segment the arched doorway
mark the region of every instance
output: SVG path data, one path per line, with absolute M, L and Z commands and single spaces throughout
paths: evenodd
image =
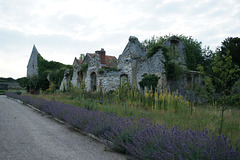
M 128 83 L 128 75 L 126 74 L 122 74 L 120 77 L 120 82 L 121 86 L 127 83 Z
M 96 91 L 97 87 L 97 76 L 95 72 L 92 72 L 90 76 L 91 78 L 91 89 L 92 91 Z
M 78 72 L 78 79 L 79 81 L 83 81 L 83 74 L 82 70 Z

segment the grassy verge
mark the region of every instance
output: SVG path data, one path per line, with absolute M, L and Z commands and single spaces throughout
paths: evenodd
M 108 112 L 109 113 L 113 113 L 118 116 L 125 117 L 134 117 L 135 121 L 141 118 L 150 119 L 153 123 L 155 122 L 161 125 L 165 124 L 168 126 L 176 126 L 185 129 L 192 129 L 201 131 L 205 129 L 214 131 L 215 135 L 217 136 L 220 125 L 220 120 L 221 114 L 215 106 L 207 105 L 202 105 L 194 106 L 192 114 L 191 116 L 191 106 L 184 106 L 183 105 L 184 109 L 178 111 L 162 110 L 147 108 L 142 107 L 139 103 L 135 102 L 124 102 L 115 101 L 114 97 L 106 99 L 102 99 L 104 100 L 102 104 L 100 104 L 98 98 L 83 98 L 79 96 L 75 96 L 71 93 L 59 93 L 54 94 L 42 95 L 36 95 L 33 97 L 43 98 L 49 100 L 56 100 L 63 103 L 81 107 L 92 110 Z M 224 116 L 224 120 L 223 129 L 222 133 L 227 136 L 231 139 L 236 142 L 239 138 L 240 130 L 240 110 L 236 108 L 232 108 L 225 111 Z
M 182 129 L 178 127 L 155 124 L 146 119 L 141 118 L 137 120 L 136 118 L 128 118 L 115 115 L 100 111 L 94 111 L 94 108 L 88 108 L 91 106 L 83 107 L 79 107 L 66 104 L 53 100 L 49 101 L 47 100 L 26 95 L 19 95 L 8 91 L 7 95 L 18 99 L 26 103 L 28 103 L 51 115 L 64 121 L 69 124 L 86 132 L 91 133 L 103 139 L 106 145 L 113 150 L 127 154 L 130 158 L 142 160 L 149 159 L 157 160 L 160 159 L 187 159 L 191 160 L 200 159 L 240 159 L 240 153 L 238 149 L 239 144 L 238 142 L 234 143 L 225 136 L 224 135 L 214 136 L 214 132 L 206 129 L 199 131 L 196 129 Z M 185 113 L 180 111 L 176 112 L 169 110 L 167 112 L 176 114 Z M 76 98 L 70 97 L 72 99 L 76 100 Z M 150 109 L 146 111 L 155 111 Z M 52 98 L 56 99 L 56 95 Z M 95 98 L 92 102 L 94 103 Z
M 6 91 L 4 90 L 0 90 L 0 95 L 5 95 L 6 93 Z

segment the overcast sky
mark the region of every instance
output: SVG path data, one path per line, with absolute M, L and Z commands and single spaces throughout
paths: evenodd
M 26 76 L 27 69 L 27 65 L 34 43 L 40 53 L 45 59 L 57 61 L 67 64 L 72 64 L 75 57 L 79 57 L 81 53 L 90 53 L 103 48 L 106 50 L 107 55 L 113 55 L 117 57 L 121 54 L 127 43 L 130 35 L 137 36 L 140 42 L 153 36 L 162 36 L 170 34 L 181 34 L 192 37 L 203 43 L 203 47 L 208 45 L 214 51 L 226 37 L 240 37 L 240 0 L 0 0 L 0 77 L 9 77 L 18 78 Z

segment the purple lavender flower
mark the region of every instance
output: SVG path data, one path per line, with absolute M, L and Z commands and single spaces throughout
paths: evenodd
M 63 120 L 67 123 L 82 130 L 93 134 L 103 139 L 108 147 L 117 151 L 128 154 L 130 158 L 135 159 L 144 160 L 149 159 L 154 160 L 186 159 L 193 160 L 202 159 L 235 160 L 240 159 L 240 153 L 238 149 L 239 140 L 233 148 L 231 141 L 226 136 L 222 135 L 214 139 L 214 133 L 205 129 L 204 131 L 190 130 L 192 129 L 183 130 L 177 127 L 168 127 L 165 125 L 161 125 L 153 123 L 149 120 L 144 119 L 140 119 L 137 121 L 132 118 L 119 117 L 115 115 L 99 111 L 88 110 L 80 107 L 73 106 L 55 101 L 50 101 L 23 95 L 18 95 L 11 92 L 7 92 L 6 95 L 20 100 L 26 103 L 28 103 L 53 116 Z

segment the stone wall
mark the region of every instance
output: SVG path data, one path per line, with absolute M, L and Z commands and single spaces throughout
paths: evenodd
M 66 69 L 64 73 L 64 77 L 62 81 L 59 89 L 63 91 L 71 89 L 70 88 L 70 74 L 69 69 Z
M 162 51 L 160 50 L 151 57 L 143 61 L 140 61 L 139 60 L 137 68 L 138 68 L 137 74 L 138 72 L 137 78 L 137 82 L 139 90 L 140 88 L 139 83 L 145 75 L 155 74 L 156 75 L 159 77 L 160 77 L 160 79 L 158 83 L 158 87 L 156 88 L 162 89 L 166 87 L 166 84 L 164 84 L 166 77 L 165 79 L 164 70 L 164 65 L 163 63 L 165 60 L 164 56 L 162 55 Z
M 152 57 L 148 58 L 146 57 L 146 53 L 141 44 L 136 37 L 131 36 L 128 43 L 125 48 L 123 52 L 119 57 L 118 62 L 118 68 L 120 71 L 120 75 L 124 74 L 128 75 L 128 79 L 129 83 L 136 86 L 140 90 L 139 82 L 140 82 L 145 75 L 154 74 L 160 77 L 158 88 L 162 88 L 166 86 L 166 79 L 164 73 L 163 75 L 164 70 L 164 66 L 163 61 L 165 61 L 163 54 L 162 56 L 162 51 L 160 50 L 155 54 Z
M 92 83 L 91 85 L 92 81 L 91 74 L 95 74 L 94 73 L 96 74 L 96 79 L 97 77 L 96 81 L 97 85 L 96 83 L 96 89 L 97 91 L 99 87 L 97 86 L 99 85 L 98 80 L 98 71 L 100 68 L 99 69 L 100 65 L 100 60 L 98 55 L 94 55 L 91 59 L 89 55 L 88 60 L 89 61 L 85 63 L 88 63 L 88 69 L 87 71 L 85 80 L 86 90 L 89 91 L 93 90 L 92 85 L 91 87 Z M 84 64 L 84 61 L 83 62 Z
M 176 55 L 177 53 L 176 58 L 177 56 L 177 61 L 183 64 L 184 65 L 186 65 L 186 59 L 185 50 L 185 46 L 183 42 L 177 37 L 176 36 L 172 36 L 168 38 L 164 43 L 165 46 L 172 49 L 172 50 L 177 52 Z
M 136 86 L 140 91 L 141 89 L 139 83 L 143 78 L 146 75 L 154 74 L 160 77 L 157 88 L 162 89 L 179 90 L 179 94 L 186 95 L 186 89 L 185 85 L 186 81 L 186 75 L 184 74 L 174 81 L 172 80 L 167 81 L 165 74 L 165 69 L 164 64 L 165 58 L 164 58 L 162 50 L 160 50 L 151 57 L 147 58 L 147 54 L 143 47 L 136 37 L 130 35 L 129 40 L 126 46 L 122 53 L 118 59 L 117 71 L 113 72 L 113 71 L 109 72 L 105 71 L 103 72 L 99 56 L 98 54 L 87 54 L 85 58 L 82 63 L 88 63 L 88 68 L 86 73 L 84 73 L 84 80 L 87 91 L 98 91 L 101 85 L 103 91 L 117 90 L 121 83 L 121 79 L 127 79 L 128 83 Z M 183 42 L 179 39 L 174 36 L 167 39 L 163 44 L 173 50 L 176 55 L 176 61 L 180 63 L 185 68 L 185 48 Z M 77 74 L 73 76 L 76 80 L 78 75 Z M 76 67 L 74 70 L 77 71 L 79 68 Z M 98 71 L 101 70 L 101 72 Z
M 106 72 L 102 74 L 98 74 L 98 86 L 102 85 L 100 86 L 102 87 L 102 91 L 106 92 L 108 91 L 115 90 L 115 92 L 118 88 L 120 84 L 120 77 L 119 72 Z
M 80 69 L 80 67 L 78 63 L 76 57 L 73 63 L 73 74 L 71 82 L 72 85 L 76 87 L 77 85 L 78 87 L 78 82 L 79 76 L 78 78 L 78 73 Z
M 123 75 L 127 75 L 128 77 L 128 82 L 133 85 L 138 86 L 138 78 L 137 78 L 139 73 L 138 64 L 141 63 L 142 60 L 146 59 L 146 54 L 141 44 L 136 37 L 132 36 L 130 36 L 129 41 L 124 50 L 122 54 L 119 56 L 118 61 L 118 68 L 120 71 L 120 76 Z

